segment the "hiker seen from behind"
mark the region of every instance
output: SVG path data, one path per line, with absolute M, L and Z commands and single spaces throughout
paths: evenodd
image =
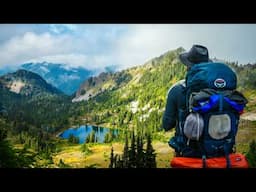
M 193 45 L 189 51 L 179 55 L 180 61 L 187 66 L 187 71 L 186 78 L 178 82 L 170 88 L 168 92 L 166 105 L 162 120 L 163 130 L 168 131 L 175 127 L 175 135 L 169 141 L 169 146 L 175 150 L 175 156 L 188 157 L 199 157 L 204 159 L 214 157 L 226 157 L 229 165 L 228 155 L 235 152 L 235 139 L 239 123 L 239 119 L 248 101 L 242 94 L 236 90 L 237 86 L 237 77 L 234 71 L 224 63 L 214 62 L 210 60 L 208 50 L 205 46 L 199 45 Z

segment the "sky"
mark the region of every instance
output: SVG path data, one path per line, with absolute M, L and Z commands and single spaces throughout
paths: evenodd
M 0 68 L 13 67 L 29 62 L 42 62 L 63 63 L 74 67 L 81 66 L 88 69 L 102 68 L 110 65 L 114 65 L 121 69 L 143 64 L 152 58 L 157 57 L 168 51 L 182 47 L 187 51 L 191 48 L 193 44 L 200 44 L 206 46 L 209 51 L 210 58 L 216 58 L 228 61 L 236 61 L 241 64 L 256 63 L 256 24 L 0 24 Z

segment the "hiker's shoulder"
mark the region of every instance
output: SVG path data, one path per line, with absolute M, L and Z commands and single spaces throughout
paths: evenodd
M 173 85 L 170 87 L 169 92 L 171 90 L 178 89 L 182 89 L 186 87 L 185 80 L 186 79 L 183 79 L 177 82 Z
M 172 93 L 176 93 L 181 91 L 186 87 L 185 83 L 185 79 L 183 79 L 177 82 L 169 88 L 168 93 L 168 95 Z

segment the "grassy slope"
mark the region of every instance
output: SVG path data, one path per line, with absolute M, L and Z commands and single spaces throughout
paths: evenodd
M 92 152 L 92 153 L 88 155 L 84 155 L 82 151 L 81 150 L 81 145 L 69 146 L 53 156 L 53 161 L 56 166 L 57 166 L 60 160 L 61 159 L 62 159 L 64 163 L 69 165 L 74 168 L 94 167 L 99 168 L 108 168 L 110 160 L 110 156 L 111 148 L 113 145 L 114 153 L 117 154 L 122 154 L 123 150 L 123 143 L 112 143 L 112 145 L 106 144 L 96 144 L 90 147 L 89 147 Z M 158 141 L 154 141 L 153 144 L 153 148 L 155 149 L 157 165 L 158 168 L 166 168 L 170 167 L 169 164 L 170 160 L 173 156 L 173 150 L 165 143 Z
M 53 159 L 54 165 L 53 167 L 58 167 L 58 163 L 60 162 L 60 159 L 62 159 L 64 163 L 68 165 L 73 168 L 82 168 L 89 167 L 104 168 L 108 168 L 110 162 L 110 158 L 111 146 L 114 150 L 114 154 L 122 154 L 124 145 L 124 143 L 120 142 L 114 142 L 110 144 L 86 144 L 91 152 L 85 155 L 81 150 L 82 144 L 68 145 L 67 143 L 61 146 L 58 152 L 53 155 Z M 162 141 L 156 140 L 153 141 L 153 147 L 155 150 L 157 165 L 158 168 L 166 168 L 170 167 L 169 165 L 170 160 L 173 156 L 173 149 L 170 148 L 167 143 L 168 140 L 174 132 L 171 131 L 164 134 Z

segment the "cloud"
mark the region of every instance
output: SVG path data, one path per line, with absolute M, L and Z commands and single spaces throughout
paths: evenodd
M 111 55 L 89 55 L 72 53 L 70 54 L 63 54 L 48 56 L 41 57 L 29 60 L 26 62 L 43 62 L 45 61 L 53 63 L 60 63 L 68 65 L 66 66 L 77 67 L 82 67 L 87 69 L 96 70 L 96 69 L 99 70 L 103 68 L 113 61 L 113 59 Z
M 115 52 L 118 59 L 118 63 L 122 64 L 122 68 L 143 64 L 151 58 L 159 56 L 169 50 L 177 48 L 184 45 L 180 37 L 182 35 L 178 29 L 173 25 L 148 25 L 131 25 L 128 33 L 121 37 L 117 43 Z
M 115 63 L 113 55 L 113 42 L 118 38 L 119 32 L 124 27 L 109 25 L 60 25 L 48 25 L 40 26 L 41 30 L 40 33 L 31 32 L 19 33 L 18 34 L 6 39 L 4 42 L 0 43 L 0 67 L 13 66 L 15 67 L 23 63 L 32 61 L 37 62 L 46 61 L 51 62 L 64 63 L 71 66 L 82 66 L 88 69 L 104 68 L 107 65 Z M 60 33 L 63 28 L 75 31 L 75 33 Z M 35 25 L 31 26 L 31 30 L 34 29 Z M 22 26 L 16 26 L 18 30 Z
M 7 41 L 0 46 L 0 57 L 1 59 L 0 64 L 3 66 L 15 66 L 19 64 L 23 63 L 32 58 L 35 58 L 43 56 L 48 56 L 52 55 L 69 53 L 73 49 L 72 37 L 64 35 L 55 37 L 48 33 L 38 34 L 32 32 L 28 32 L 21 36 L 16 36 Z
M 211 57 L 216 57 L 220 59 L 227 59 L 231 61 L 237 61 L 241 63 L 252 62 L 256 62 L 256 56 L 254 53 L 256 49 L 256 25 L 220 24 L 80 24 L 76 25 L 72 24 L 36 24 L 28 25 L 0 25 L 0 67 L 7 66 L 16 66 L 28 61 L 45 61 L 61 63 L 65 63 L 70 66 L 82 66 L 88 69 L 103 68 L 109 65 L 118 65 L 120 69 L 143 64 L 147 61 L 164 53 L 182 46 L 187 50 L 194 44 L 201 44 L 207 46 Z
M 28 32 L 32 32 L 38 34 L 44 33 L 48 31 L 48 25 L 46 24 L 0 24 L 0 45 L 16 36 L 21 36 Z
M 215 57 L 231 61 L 237 61 L 240 63 L 256 62 L 256 56 L 254 53 L 256 49 L 256 25 L 233 24 L 137 24 L 135 25 L 130 25 L 129 31 L 122 36 L 117 43 L 115 52 L 118 62 L 121 64 L 121 68 L 125 68 L 136 65 L 143 64 L 151 58 L 160 56 L 167 51 L 182 47 L 189 51 L 193 44 L 201 44 L 208 47 L 211 58 Z

